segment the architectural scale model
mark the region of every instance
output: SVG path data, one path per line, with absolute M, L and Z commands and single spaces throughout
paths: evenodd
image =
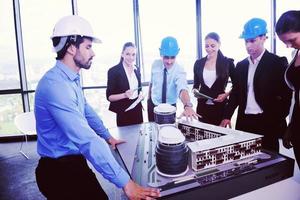
M 196 121 L 178 121 L 177 126 L 185 136 L 187 141 L 191 141 L 187 143 L 190 150 L 189 166 L 195 171 L 198 171 L 204 169 L 227 163 L 241 159 L 248 158 L 255 155 L 259 154 L 261 150 L 262 135 L 254 134 L 237 130 L 225 128 L 203 123 Z
M 127 170 L 135 182 L 145 187 L 159 188 L 162 199 L 174 200 L 189 199 L 229 199 L 247 192 L 266 186 L 293 176 L 294 166 L 294 160 L 276 153 L 261 149 L 261 140 L 262 136 L 214 126 L 196 122 L 189 122 L 179 121 L 175 124 L 166 124 L 146 123 L 124 127 L 117 127 L 110 130 L 113 134 L 118 135 L 128 142 L 116 146 L 119 154 Z M 188 141 L 175 133 L 175 125 L 181 130 L 180 133 L 186 135 Z M 189 165 L 187 173 L 184 166 L 181 171 L 172 171 L 179 170 L 178 163 L 184 163 L 185 166 Z M 187 154 L 180 156 L 177 150 L 184 152 L 182 146 L 189 152 Z M 175 162 L 175 159 L 181 159 L 186 156 L 188 162 Z M 242 182 L 242 187 L 236 187 L 241 185 Z

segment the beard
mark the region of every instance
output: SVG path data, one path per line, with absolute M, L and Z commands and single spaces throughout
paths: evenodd
M 79 56 L 75 56 L 73 59 L 75 63 L 79 68 L 88 69 L 91 67 L 91 62 L 92 58 L 88 59 L 89 60 L 85 62 L 81 61 L 83 60 L 77 57 Z

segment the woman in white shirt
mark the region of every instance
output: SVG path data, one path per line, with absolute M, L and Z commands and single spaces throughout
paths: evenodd
M 123 47 L 120 61 L 117 65 L 109 69 L 108 73 L 107 86 L 106 94 L 107 98 L 110 102 L 109 110 L 110 110 L 116 113 L 117 126 L 123 126 L 142 123 L 143 122 L 142 105 L 140 101 L 133 109 L 126 111 L 126 110 L 141 94 L 142 89 L 141 84 L 141 75 L 139 69 L 135 65 L 136 53 L 136 49 L 135 45 L 131 42 L 126 42 Z
M 220 50 L 220 38 L 218 34 L 214 32 L 210 32 L 205 38 L 205 49 L 207 53 L 207 56 L 197 60 L 194 65 L 194 81 L 193 90 L 195 95 L 198 99 L 197 109 L 197 113 L 203 117 L 198 120 L 210 124 L 219 125 L 222 119 L 223 115 L 224 107 L 226 103 L 229 92 L 224 92 L 230 76 L 233 81 L 234 71 L 234 63 L 233 59 L 225 57 Z M 204 95 L 201 96 L 194 92 L 197 90 Z M 212 99 L 205 98 L 205 95 L 212 98 Z

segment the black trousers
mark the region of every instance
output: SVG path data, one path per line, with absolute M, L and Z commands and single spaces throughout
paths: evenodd
M 278 130 L 276 130 L 276 125 L 278 124 L 272 124 L 270 120 L 265 116 L 262 114 L 253 115 L 251 114 L 239 114 L 237 118 L 236 129 L 252 133 L 259 134 L 264 136 L 262 140 L 262 148 L 265 149 L 278 153 L 279 151 Z
M 300 88 L 296 89 L 295 98 L 295 103 L 293 107 L 293 113 L 291 121 L 292 121 L 290 125 L 292 125 L 292 129 L 289 131 L 292 131 L 292 140 L 291 140 L 293 147 L 294 152 L 296 160 L 298 164 L 299 170 L 300 168 L 300 116 L 299 93 L 299 89 Z
M 150 122 L 154 122 L 154 107 L 157 105 L 154 105 L 150 97 L 147 101 L 147 105 L 148 117 L 148 121 Z
M 83 156 L 79 155 L 73 155 L 71 156 L 65 156 L 57 159 L 49 158 L 41 158 L 36 169 L 36 179 L 39 189 L 44 196 L 49 200 L 85 199 L 98 200 L 103 200 L 108 199 L 107 195 L 103 190 L 98 181 L 95 175 L 92 171 L 88 166 L 86 160 Z
M 295 157 L 296 160 L 299 168 L 300 170 L 300 137 L 298 136 L 297 138 L 293 138 L 292 141 L 293 148 Z
M 291 142 L 293 146 L 293 149 L 295 157 L 296 160 L 299 168 L 300 170 L 300 126 L 299 119 L 298 117 L 300 116 L 296 116 L 296 118 L 293 118 L 294 122 L 293 127 L 289 130 L 293 133 L 292 134 Z M 295 110 L 295 107 L 294 108 Z

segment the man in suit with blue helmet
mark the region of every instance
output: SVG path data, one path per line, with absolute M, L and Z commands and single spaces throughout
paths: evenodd
M 289 112 L 291 97 L 291 92 L 285 83 L 284 78 L 284 73 L 287 66 L 287 59 L 284 57 L 280 57 L 267 51 L 264 46 L 266 40 L 267 26 L 266 22 L 262 19 L 258 18 L 252 18 L 244 25 L 244 29 L 240 37 L 245 40 L 245 44 L 249 57 L 237 63 L 235 73 L 236 80 L 233 83 L 233 88 L 230 95 L 228 104 L 225 109 L 224 117 L 221 123 L 222 127 L 231 126 L 230 120 L 236 108 L 239 106 L 236 124 L 236 129 L 263 135 L 262 148 L 277 152 L 279 152 L 279 145 L 278 138 L 284 133 L 287 126 L 285 118 L 286 118 Z

